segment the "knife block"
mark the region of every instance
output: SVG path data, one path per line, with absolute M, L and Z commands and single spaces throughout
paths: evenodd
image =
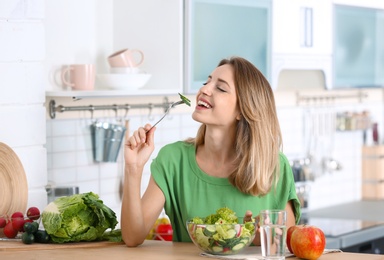
M 384 199 L 384 145 L 377 145 L 375 146 L 363 146 L 362 149 L 362 199 Z

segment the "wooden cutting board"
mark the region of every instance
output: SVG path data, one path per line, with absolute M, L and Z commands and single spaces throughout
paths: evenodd
M 0 252 L 3 251 L 10 251 L 37 250 L 50 250 L 54 249 L 73 248 L 92 248 L 105 247 L 110 246 L 123 245 L 123 242 L 120 243 L 118 242 L 100 241 L 96 242 L 82 242 L 70 243 L 56 244 L 52 243 L 48 244 L 37 243 L 29 244 L 25 244 L 21 241 L 12 241 L 6 240 L 8 241 L 0 241 Z
M 1 199 L 0 208 L 0 215 L 10 215 L 17 211 L 23 212 L 27 211 L 26 210 L 28 199 L 28 187 L 26 175 L 22 164 L 19 158 L 15 152 L 12 148 L 5 144 L 0 142 L 0 195 Z

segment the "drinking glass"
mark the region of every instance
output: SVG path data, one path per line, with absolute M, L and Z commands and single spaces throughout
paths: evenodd
M 260 225 L 261 243 L 261 247 L 262 255 L 263 259 L 285 259 L 286 239 L 287 228 L 286 227 L 286 210 L 278 210 L 272 209 L 270 210 L 264 210 L 260 211 Z

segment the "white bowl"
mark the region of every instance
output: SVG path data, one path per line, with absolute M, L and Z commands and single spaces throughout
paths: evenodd
M 139 74 L 143 72 L 137 67 L 111 67 L 110 69 L 110 73 L 113 74 Z
M 141 73 L 137 74 L 98 74 L 97 77 L 99 83 L 101 87 L 110 88 L 110 89 L 129 90 L 136 90 L 144 86 L 148 81 L 151 77 L 151 74 L 148 74 Z

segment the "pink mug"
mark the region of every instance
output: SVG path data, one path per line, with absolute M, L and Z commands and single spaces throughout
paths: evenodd
M 109 65 L 113 68 L 116 67 L 138 67 L 144 60 L 144 56 L 143 52 L 137 49 L 124 49 L 111 54 L 108 58 Z
M 61 78 L 64 84 L 76 90 L 92 90 L 94 89 L 95 81 L 95 66 L 92 64 L 74 64 L 69 66 L 62 69 Z

